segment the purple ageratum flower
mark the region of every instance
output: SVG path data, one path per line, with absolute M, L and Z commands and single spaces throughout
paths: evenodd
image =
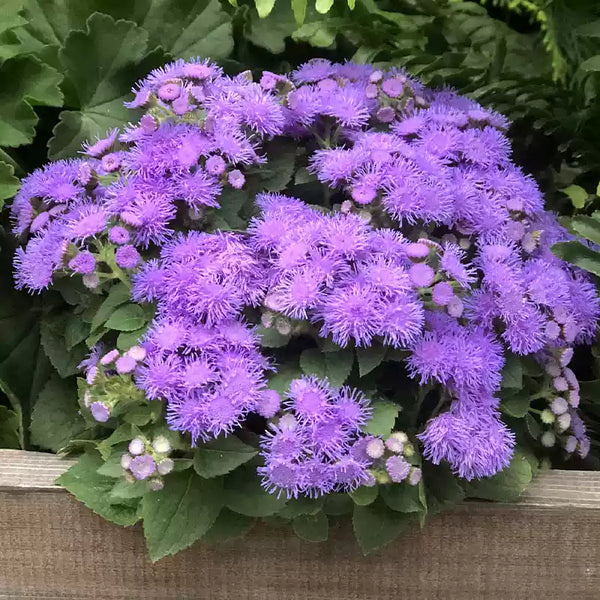
M 69 268 L 77 273 L 84 274 L 88 274 L 93 272 L 95 268 L 96 262 L 94 255 L 87 251 L 83 251 L 78 253 L 75 257 L 70 260 L 68 264 Z
M 433 281 L 435 274 L 434 270 L 429 266 L 423 263 L 416 263 L 410 267 L 409 271 L 409 275 L 415 287 L 428 287 Z
M 222 156 L 214 155 L 209 157 L 206 161 L 206 171 L 210 174 L 216 176 L 220 176 L 225 172 L 226 168 L 226 163 Z
M 95 142 L 91 144 L 87 142 L 83 144 L 83 152 L 89 156 L 96 158 L 102 157 L 104 155 L 115 145 L 119 132 L 118 127 L 110 130 L 104 138 L 97 138 Z
M 90 406 L 90 410 L 93 417 L 96 421 L 103 423 L 109 420 L 110 415 L 110 411 L 106 404 L 100 401 L 95 401 Z
M 263 485 L 269 492 L 295 497 L 302 493 L 313 497 L 335 490 L 351 490 L 373 479 L 368 470 L 371 459 L 357 451 L 356 442 L 361 439 L 358 424 L 364 422 L 370 414 L 366 399 L 354 390 L 345 387 L 340 393 L 331 389 L 326 382 L 313 378 L 302 378 L 292 382 L 286 407 L 291 412 L 286 415 L 293 420 L 293 426 L 283 428 L 284 417 L 278 426 L 273 426 L 261 439 L 261 452 L 265 459 L 265 465 L 257 470 L 263 479 Z
M 132 269 L 136 267 L 140 261 L 140 257 L 139 253 L 134 246 L 126 244 L 119 247 L 116 251 L 115 256 L 115 260 L 117 265 L 122 268 L 128 269 Z
M 399 78 L 393 77 L 392 78 L 384 80 L 381 85 L 384 92 L 390 97 L 395 98 L 402 94 L 404 89 L 404 84 Z
M 135 457 L 130 461 L 128 469 L 137 480 L 145 480 L 156 472 L 156 464 L 153 458 L 147 454 Z
M 278 393 L 273 390 L 265 390 L 258 401 L 256 411 L 262 416 L 268 419 L 273 418 L 280 408 L 281 404 L 281 399 Z
M 119 374 L 125 374 L 133 372 L 137 366 L 137 361 L 132 357 L 128 355 L 123 355 L 116 360 L 116 369 Z
M 108 235 L 109 241 L 115 244 L 127 244 L 130 240 L 130 235 L 127 229 L 123 227 L 119 226 L 115 226 L 110 229 Z
M 228 181 L 231 186 L 235 189 L 241 189 L 245 182 L 245 177 L 240 170 L 235 169 L 228 174 Z
M 460 409 L 455 407 L 449 411 L 429 421 L 425 430 L 419 437 L 424 445 L 424 457 L 437 465 L 443 460 L 448 462 L 455 473 L 468 480 L 491 476 L 509 465 L 513 453 L 514 443 L 514 436 L 499 419 L 495 412 Z
M 448 282 L 439 282 L 433 286 L 432 291 L 432 298 L 434 303 L 440 306 L 446 306 L 454 298 L 454 294 L 453 290 L 451 286 Z
M 401 456 L 392 456 L 387 459 L 385 464 L 388 475 L 393 483 L 400 483 L 407 478 L 411 469 L 411 465 Z

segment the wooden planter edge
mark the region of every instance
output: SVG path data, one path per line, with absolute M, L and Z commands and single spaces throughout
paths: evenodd
M 152 565 L 146 556 L 140 527 L 121 528 L 102 520 L 53 483 L 74 461 L 47 454 L 0 449 L 0 598 L 107 599 L 183 600 L 190 598 L 253 600 L 403 600 L 517 600 L 539 596 L 547 600 L 560 600 L 572 596 L 585 600 L 597 600 L 600 587 L 600 472 L 548 471 L 540 474 L 520 500 L 513 504 L 470 502 L 432 519 L 422 531 L 411 530 L 375 556 L 362 557 L 348 528 L 332 528 L 330 541 L 316 545 L 299 540 L 288 531 L 257 526 L 244 540 L 213 547 L 201 544 Z

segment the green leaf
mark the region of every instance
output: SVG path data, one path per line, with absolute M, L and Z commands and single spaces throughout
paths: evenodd
M 143 327 L 130 332 L 121 332 L 117 339 L 116 346 L 119 351 L 124 352 L 128 350 L 133 346 L 138 344 L 143 335 L 147 332 L 147 326 Z
M 347 514 L 353 512 L 354 504 L 351 498 L 348 494 L 339 492 L 341 493 L 331 493 L 326 496 L 323 510 L 327 515 L 337 516 Z
M 245 444 L 235 436 L 229 435 L 206 443 L 198 447 L 194 454 L 194 469 L 201 477 L 210 478 L 226 474 L 248 461 L 257 454 L 257 450 Z
M 66 318 L 65 327 L 65 346 L 68 351 L 70 351 L 76 346 L 85 340 L 90 332 L 90 326 L 82 318 L 82 314 L 77 314 L 75 315 L 70 315 Z
M 225 488 L 225 506 L 234 512 L 253 517 L 263 517 L 275 514 L 285 505 L 286 501 L 284 497 L 277 498 L 277 496 L 267 492 L 262 488 L 255 470 L 245 468 L 236 470 L 226 479 Z
M 301 515 L 292 520 L 292 527 L 295 534 L 302 539 L 311 542 L 320 542 L 328 540 L 329 524 L 328 519 L 324 512 L 320 511 L 314 515 Z
M 423 478 L 427 495 L 427 504 L 429 514 L 436 514 L 447 508 L 456 505 L 464 499 L 465 493 L 449 466 L 445 462 L 438 465 L 434 465 L 426 460 L 423 465 Z
M 66 378 L 77 373 L 79 364 L 84 357 L 87 350 L 85 346 L 81 344 L 68 351 L 64 341 L 67 321 L 67 314 L 49 315 L 41 321 L 41 344 L 49 360 L 62 378 Z
M 268 163 L 260 168 L 260 179 L 261 185 L 265 190 L 274 192 L 283 190 L 290 181 L 294 172 L 297 143 L 292 139 L 279 138 L 269 143 L 265 148 L 265 153 L 270 157 Z
M 315 515 L 323 508 L 325 499 L 324 497 L 312 498 L 304 496 L 298 496 L 300 497 L 290 499 L 287 503 L 276 515 L 288 519 L 292 519 L 302 515 Z
M 275 4 L 275 0 L 254 0 L 257 11 L 260 17 L 263 18 L 267 17 L 271 12 Z
M 333 5 L 334 0 L 316 0 L 315 5 L 317 12 L 324 14 L 328 13 Z
M 121 126 L 134 118 L 136 113 L 124 107 L 123 103 L 130 95 L 131 82 L 147 74 L 150 69 L 166 60 L 161 52 L 148 53 L 148 33 L 133 22 L 121 20 L 117 21 L 105 14 L 93 13 L 87 21 L 85 31 L 71 31 L 59 53 L 59 60 L 65 72 L 66 105 L 80 109 L 61 112 L 49 144 L 49 156 L 53 159 L 75 155 L 78 151 L 83 140 L 103 135 L 111 128 Z
M 600 71 L 600 54 L 595 56 L 591 57 L 584 61 L 580 65 L 580 69 L 584 71 Z
M 525 421 L 527 429 L 530 435 L 533 439 L 537 440 L 542 436 L 543 430 L 541 426 L 535 417 L 530 413 L 525 414 Z
M 137 510 L 127 505 L 111 504 L 110 499 L 110 494 L 114 485 L 114 479 L 97 474 L 97 470 L 102 466 L 103 462 L 99 455 L 86 453 L 80 457 L 77 463 L 57 479 L 57 483 L 65 488 L 87 507 L 102 517 L 119 525 L 128 526 L 138 521 Z
M 387 347 L 380 345 L 375 345 L 365 348 L 356 348 L 356 354 L 359 367 L 359 373 L 360 377 L 363 377 L 379 366 L 383 361 L 387 352 Z
M 313 348 L 311 349 L 307 349 L 302 352 L 300 356 L 300 366 L 304 374 L 310 376 L 315 376 L 322 379 L 326 377 L 326 372 L 325 355 L 318 349 Z
M 17 413 L 4 406 L 0 405 L 0 448 L 20 449 L 21 447 L 19 432 L 19 418 Z
M 366 555 L 388 544 L 404 531 L 411 520 L 410 515 L 391 510 L 380 499 L 367 506 L 355 506 L 353 516 L 353 529 L 358 542 L 364 554 Z
M 51 106 L 62 106 L 63 97 L 59 87 L 62 77 L 56 70 L 32 56 L 17 56 L 4 61 L 0 70 L 0 103 L 2 110 L 0 117 L 0 145 L 12 147 L 30 143 L 33 139 L 38 118 L 32 107 L 36 105 Z
M 145 316 L 142 307 L 136 304 L 127 304 L 119 307 L 112 313 L 106 322 L 106 327 L 113 330 L 130 332 L 141 328 L 146 322 Z
M 46 383 L 39 396 L 33 410 L 31 422 L 31 442 L 40 447 L 56 452 L 74 438 L 78 437 L 86 428 L 85 422 L 79 413 L 79 405 L 77 399 L 77 390 L 72 380 L 62 380 L 54 376 Z
M 307 6 L 307 0 L 291 0 L 291 5 L 296 22 L 298 25 L 302 25 L 305 19 Z
M 358 488 L 354 491 L 350 493 L 350 496 L 356 505 L 365 506 L 370 504 L 375 501 L 379 494 L 379 489 L 377 485 L 372 486 L 362 486 Z
M 292 380 L 296 379 L 302 376 L 302 371 L 296 365 L 284 364 L 278 368 L 278 372 L 268 380 L 267 384 L 268 388 L 277 391 L 281 397 L 285 397 L 289 389 Z
M 365 433 L 377 436 L 386 436 L 390 434 L 393 428 L 399 412 L 399 406 L 389 401 L 379 401 L 372 404 L 373 413 L 371 418 L 363 429 Z
M 139 24 L 149 33 L 149 48 L 160 46 L 175 58 L 210 57 L 213 61 L 229 56 L 233 49 L 233 37 L 231 17 L 222 7 L 219 0 L 153 0 L 145 17 Z
M 148 486 L 146 481 L 139 481 L 131 482 L 122 480 L 116 483 L 112 489 L 110 495 L 111 499 L 119 500 L 137 498 L 143 497 L 148 491 Z
M 20 186 L 20 183 L 18 178 L 14 176 L 14 169 L 13 165 L 0 161 L 0 209 L 4 205 L 3 201 L 12 198 L 17 192 Z
M 600 219 L 590 216 L 576 216 L 572 218 L 571 223 L 572 228 L 581 236 L 597 244 L 600 244 Z
M 571 185 L 561 190 L 564 193 L 570 198 L 573 205 L 575 209 L 580 209 L 584 207 L 588 197 L 588 194 L 585 189 L 580 186 L 576 185 Z
M 528 413 L 531 403 L 528 394 L 518 394 L 502 398 L 501 409 L 504 413 L 516 418 L 523 418 Z
M 417 486 L 412 486 L 405 482 L 398 484 L 392 484 L 381 486 L 380 494 L 386 505 L 393 510 L 405 513 L 418 512 L 424 512 L 427 508 L 424 499 L 424 494 L 421 481 Z
M 523 385 L 523 371 L 521 362 L 518 356 L 508 353 L 502 373 L 502 380 L 501 384 L 502 388 L 515 389 L 521 389 Z
M 255 526 L 256 519 L 236 513 L 224 508 L 219 514 L 215 522 L 202 538 L 202 542 L 209 544 L 219 544 L 243 537 Z
M 593 250 L 577 241 L 570 241 L 568 242 L 560 242 L 553 245 L 551 251 L 558 257 L 576 266 L 594 274 L 600 276 L 600 253 Z
M 291 336 L 280 334 L 274 327 L 268 328 L 260 326 L 255 330 L 260 339 L 260 343 L 262 347 L 271 348 L 276 348 L 284 346 L 289 342 Z
M 112 286 L 106 298 L 100 306 L 97 312 L 94 316 L 91 322 L 91 329 L 93 331 L 104 325 L 115 309 L 126 303 L 130 300 L 130 291 L 123 283 L 119 283 Z
M 354 352 L 348 348 L 346 349 L 341 349 L 335 352 L 329 352 L 325 354 L 326 375 L 330 383 L 334 387 L 338 387 L 343 385 L 350 374 L 354 361 Z
M 222 479 L 205 480 L 199 477 L 192 471 L 185 471 L 171 474 L 165 478 L 165 484 L 162 490 L 147 493 L 142 500 L 141 509 L 144 527 L 144 532 L 150 557 L 153 562 L 186 548 L 206 534 L 215 522 L 222 507 Z
M 530 464 L 525 455 L 517 450 L 514 455 L 510 465 L 500 472 L 492 477 L 473 481 L 466 484 L 466 496 L 472 498 L 478 498 L 503 502 L 511 502 L 517 499 L 523 492 L 532 480 L 532 472 Z

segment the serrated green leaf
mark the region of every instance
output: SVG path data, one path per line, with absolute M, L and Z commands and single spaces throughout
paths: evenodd
M 13 165 L 0 161 L 0 209 L 4 205 L 3 201 L 12 198 L 17 192 L 20 186 L 20 183 L 18 178 L 14 176 L 14 169 Z
M 92 332 L 104 324 L 115 310 L 117 308 L 130 300 L 130 291 L 123 283 L 119 283 L 110 288 L 106 298 L 99 308 L 97 312 L 94 316 L 91 322 L 91 326 Z
M 390 434 L 393 428 L 399 412 L 399 406 L 389 401 L 379 401 L 372 404 L 373 413 L 371 418 L 363 428 L 365 433 L 377 436 L 386 436 Z
M 354 491 L 349 494 L 352 499 L 354 503 L 360 506 L 365 506 L 370 504 L 375 501 L 379 494 L 379 489 L 377 485 L 372 486 L 362 486 L 358 488 Z
M 54 377 L 45 384 L 34 406 L 31 422 L 31 442 L 37 446 L 56 452 L 74 438 L 80 435 L 86 428 L 85 422 L 79 413 L 79 405 L 77 401 L 77 390 L 72 380 L 62 380 Z
M 297 498 L 291 498 L 288 502 L 276 515 L 288 519 L 292 519 L 302 515 L 313 515 L 319 512 L 323 508 L 325 499 L 323 496 L 316 498 L 311 498 L 304 496 L 300 496 Z
M 509 466 L 492 477 L 473 481 L 466 484 L 466 496 L 472 498 L 478 498 L 503 502 L 511 502 L 517 499 L 523 492 L 532 480 L 532 472 L 530 464 L 526 456 L 517 450 Z
M 284 346 L 289 342 L 291 336 L 280 334 L 274 327 L 268 328 L 260 326 L 255 330 L 260 339 L 261 346 L 268 348 L 276 348 Z
M 45 317 L 41 322 L 41 344 L 48 358 L 61 377 L 65 378 L 78 373 L 78 366 L 87 352 L 87 348 L 82 344 L 80 344 L 70 350 L 67 350 L 64 340 L 67 318 L 67 314 L 59 314 Z
M 365 348 L 356 348 L 356 354 L 359 367 L 359 373 L 360 377 L 363 377 L 379 366 L 383 361 L 387 352 L 387 347 L 380 345 L 375 345 Z
M 580 186 L 576 185 L 571 185 L 561 190 L 564 193 L 570 198 L 572 203 L 575 208 L 580 209 L 584 207 L 588 197 L 588 194 L 585 189 Z
M 140 340 L 147 331 L 147 325 L 141 328 L 130 332 L 121 332 L 117 338 L 116 346 L 119 351 L 124 352 L 128 350 L 133 346 L 138 344 Z
M 112 313 L 106 322 L 106 327 L 113 330 L 130 332 L 139 329 L 145 324 L 146 320 L 141 306 L 134 304 L 127 304 L 119 307 Z
M 518 394 L 503 398 L 501 402 L 501 409 L 504 413 L 516 418 L 522 418 L 528 413 L 531 403 L 528 394 Z
M 366 555 L 386 545 L 398 537 L 406 528 L 411 521 L 411 515 L 391 510 L 379 498 L 376 502 L 367 506 L 355 506 L 353 516 L 353 527 L 356 538 L 364 554 Z
M 191 545 L 207 533 L 216 521 L 223 505 L 222 479 L 202 479 L 192 471 L 185 471 L 180 473 L 173 473 L 165 478 L 165 484 L 162 490 L 147 493 L 142 500 L 141 507 L 146 541 L 150 558 L 154 562 L 165 556 L 173 554 Z
M 600 244 L 600 220 L 592 216 L 583 216 L 576 216 L 571 219 L 571 225 L 575 232 L 584 238 L 596 244 Z
M 423 465 L 423 479 L 425 483 L 428 510 L 429 514 L 436 514 L 461 502 L 465 496 L 464 490 L 459 483 L 456 476 L 452 473 L 450 467 L 445 462 L 438 465 L 434 465 L 426 460 Z
M 116 483 L 112 489 L 110 495 L 111 499 L 119 500 L 137 498 L 143 497 L 148 491 L 148 486 L 146 481 L 139 481 L 131 482 L 122 480 Z
M 96 453 L 92 454 L 86 453 L 80 457 L 77 463 L 57 479 L 57 483 L 65 488 L 87 507 L 104 518 L 117 524 L 125 526 L 132 525 L 138 521 L 137 510 L 128 505 L 111 504 L 110 499 L 110 494 L 114 485 L 114 479 L 100 475 L 97 471 L 102 465 L 103 461 Z
M 315 376 L 322 379 L 326 377 L 326 372 L 325 355 L 319 350 L 315 348 L 303 350 L 300 356 L 300 366 L 304 374 L 310 376 Z
M 32 107 L 36 105 L 51 106 L 61 106 L 63 98 L 59 86 L 63 76 L 51 67 L 32 56 L 17 56 L 4 61 L 0 70 L 0 102 L 2 106 L 2 113 L 0 117 L 0 145 L 12 147 L 30 143 L 33 139 L 38 118 Z
M 542 436 L 543 431 L 541 426 L 537 420 L 530 412 L 525 415 L 525 423 L 528 431 L 530 435 L 533 439 L 537 440 Z
M 297 146 L 296 142 L 290 139 L 280 138 L 269 143 L 265 148 L 265 152 L 270 158 L 267 164 L 260 169 L 260 186 L 266 190 L 274 192 L 283 190 L 290 181 L 294 172 Z
M 350 374 L 354 361 L 354 352 L 349 348 L 341 349 L 335 352 L 329 352 L 324 355 L 325 360 L 326 374 L 327 379 L 333 387 L 338 387 L 343 385 Z
M 111 128 L 118 127 L 135 118 L 136 113 L 124 107 L 123 102 L 130 97 L 131 82 L 145 75 L 153 67 L 166 61 L 163 53 L 157 52 L 148 53 L 148 32 L 129 21 L 116 21 L 106 14 L 94 13 L 87 19 L 85 31 L 71 31 L 59 53 L 59 60 L 66 74 L 65 85 L 68 106 L 79 107 L 77 111 L 63 111 L 59 116 L 59 122 L 53 130 L 53 136 L 49 143 L 49 155 L 52 159 L 75 155 L 78 151 L 82 141 L 103 135 Z
M 65 326 L 65 335 L 64 340 L 66 349 L 69 351 L 79 344 L 84 341 L 90 332 L 90 326 L 82 318 L 80 314 L 69 315 L 66 319 Z
M 202 543 L 213 544 L 219 544 L 243 537 L 253 528 L 256 522 L 255 518 L 245 516 L 231 511 L 223 507 L 215 522 L 202 538 Z
M 311 542 L 320 542 L 328 540 L 329 524 L 328 519 L 324 512 L 320 511 L 314 515 L 302 515 L 293 519 L 292 524 L 292 528 L 295 534 L 302 539 Z
M 518 356 L 509 353 L 506 357 L 505 364 L 502 371 L 502 379 L 501 384 L 502 388 L 517 389 L 521 389 L 523 385 L 523 371 L 520 359 Z
M 286 501 L 285 497 L 276 498 L 277 496 L 269 493 L 262 488 L 256 471 L 252 469 L 242 468 L 234 471 L 227 478 L 225 484 L 225 506 L 234 512 L 253 517 L 264 517 L 275 514 L 285 505 Z
M 19 419 L 17 413 L 4 406 L 0 405 L 0 448 L 20 449 L 21 445 L 19 431 Z
M 226 474 L 253 458 L 257 454 L 257 450 L 245 444 L 237 437 L 232 435 L 217 439 L 198 446 L 194 454 L 194 469 L 201 477 L 210 478 Z
M 424 502 L 424 494 L 421 481 L 417 486 L 411 486 L 406 482 L 398 484 L 392 484 L 381 486 L 380 494 L 386 505 L 393 510 L 405 513 L 418 512 L 426 512 L 427 508 Z
M 149 34 L 149 47 L 162 46 L 172 57 L 181 58 L 210 57 L 213 61 L 229 56 L 233 49 L 232 17 L 224 10 L 218 0 L 153 0 L 146 15 L 139 23 Z
M 560 242 L 553 245 L 551 251 L 558 257 L 573 265 L 600 276 L 600 253 L 593 250 L 577 241 L 571 241 L 567 242 Z
M 336 516 L 352 513 L 354 506 L 354 504 L 350 496 L 346 493 L 340 493 L 331 493 L 326 496 L 323 509 L 326 514 Z
M 278 368 L 278 372 L 268 380 L 267 384 L 268 388 L 277 391 L 282 398 L 286 396 L 292 381 L 302 376 L 302 372 L 298 366 L 289 364 L 285 364 Z

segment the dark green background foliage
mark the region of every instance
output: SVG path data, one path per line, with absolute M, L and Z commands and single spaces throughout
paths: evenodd
M 600 11 L 588 0 L 309 0 L 3 0 L 0 21 L 0 202 L 11 198 L 18 189 L 18 178 L 49 160 L 75 155 L 82 142 L 137 117 L 123 106 L 133 83 L 153 68 L 175 58 L 211 57 L 231 73 L 246 69 L 285 71 L 314 56 L 403 66 L 431 86 L 449 85 L 510 117 L 515 160 L 536 177 L 545 192 L 548 206 L 561 214 L 566 226 L 590 242 L 558 246 L 555 252 L 600 277 L 600 259 L 593 244 L 600 244 L 600 145 L 596 142 L 600 126 Z M 520 449 L 509 469 L 484 482 L 463 485 L 443 466 L 423 465 L 424 485 L 361 490 L 351 495 L 334 494 L 325 499 L 282 500 L 263 492 L 255 476 L 257 445 L 255 438 L 216 440 L 192 452 L 177 452 L 178 439 L 165 429 L 160 404 L 149 407 L 134 396 L 119 425 L 101 426 L 78 413 L 76 366 L 96 339 L 113 330 L 120 350 L 130 347 L 153 316 L 132 305 L 118 285 L 107 299 L 81 301 L 81 292 L 71 280 L 64 280 L 41 299 L 12 291 L 10 260 L 14 245 L 5 214 L 1 233 L 0 374 L 0 447 L 38 448 L 61 452 L 88 450 L 80 461 L 60 481 L 93 510 L 124 526 L 143 519 L 151 557 L 156 560 L 202 539 L 208 543 L 240 537 L 259 519 L 289 524 L 298 536 L 311 541 L 326 540 L 329 527 L 350 514 L 360 547 L 367 553 L 397 536 L 404 528 L 467 497 L 509 501 L 525 489 L 540 461 L 528 448 L 539 435 L 539 425 L 531 415 L 537 367 L 509 356 L 502 388 L 502 412 L 517 435 Z M 425 406 L 432 401 L 427 389 L 399 389 L 394 355 L 381 348 L 331 355 L 326 346 L 304 350 L 296 367 L 282 370 L 269 384 L 281 391 L 295 375 L 318 372 L 340 385 L 349 377 L 366 391 L 386 388 L 390 401 L 379 401 L 369 431 L 386 436 L 394 426 L 419 427 Z M 166 477 L 164 490 L 148 493 L 144 487 L 124 482 L 118 461 L 128 441 L 141 433 L 170 435 L 175 448 L 176 471 Z M 576 355 L 575 368 L 583 379 L 582 402 L 596 448 L 600 440 L 600 344 Z M 241 205 L 232 197 L 218 217 L 233 228 Z M 270 181 L 267 172 L 261 174 L 264 187 L 280 190 L 294 173 L 293 164 L 282 186 L 277 165 Z M 287 341 L 265 337 L 262 345 L 275 349 Z M 583 466 L 598 466 L 593 456 Z

